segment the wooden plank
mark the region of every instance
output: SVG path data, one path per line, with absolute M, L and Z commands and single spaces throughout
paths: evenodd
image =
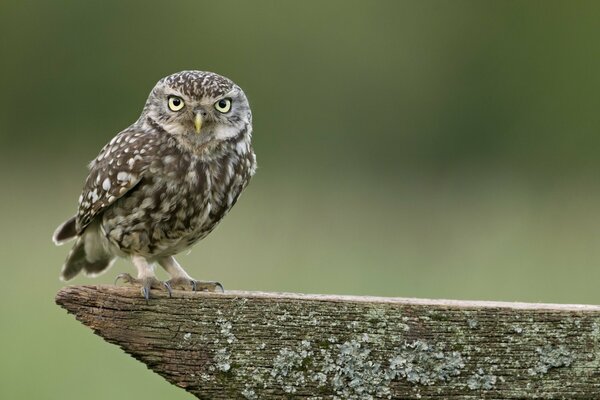
M 223 294 L 174 291 L 172 299 L 162 292 L 153 291 L 153 298 L 146 304 L 137 289 L 111 286 L 71 286 L 59 290 L 55 301 L 110 343 L 116 344 L 170 382 L 203 399 L 273 399 L 288 398 L 327 399 L 600 399 L 600 306 L 460 301 L 228 291 Z

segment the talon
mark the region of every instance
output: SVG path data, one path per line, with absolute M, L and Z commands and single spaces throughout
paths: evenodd
M 203 291 L 214 292 L 221 291 L 219 292 L 224 292 L 224 289 L 221 283 L 214 281 L 199 281 L 193 280 L 191 281 L 192 285 L 192 289 L 195 291 L 199 290 Z
M 151 287 L 148 285 L 149 286 L 144 285 L 143 287 L 142 285 L 142 297 L 143 295 L 145 300 L 146 298 L 146 304 L 148 304 L 148 300 L 150 300 L 150 291 Z
M 134 279 L 130 274 L 126 273 L 122 273 L 118 275 L 117 275 L 114 281 L 114 284 L 117 285 L 118 281 L 121 279 L 127 284 L 133 283 Z
M 168 294 L 171 299 L 172 295 L 172 289 L 168 281 L 164 282 L 163 283 L 163 284 L 168 293 Z
M 146 286 L 142 286 L 141 291 L 142 294 L 145 299 L 147 304 L 148 304 L 149 299 L 150 295 L 150 288 Z
M 140 286 L 141 293 L 147 303 L 150 298 L 151 289 L 165 289 L 171 298 L 171 285 L 167 282 L 162 282 L 157 279 L 153 276 L 149 276 L 140 278 L 133 278 L 130 274 L 126 273 L 120 273 L 115 279 L 115 285 L 121 279 L 127 284 L 135 286 Z

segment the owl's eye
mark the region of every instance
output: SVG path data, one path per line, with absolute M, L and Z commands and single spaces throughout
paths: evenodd
M 222 113 L 226 113 L 230 111 L 232 103 L 231 99 L 227 98 L 220 100 L 214 104 L 215 109 L 220 112 Z
M 172 95 L 168 97 L 168 106 L 170 110 L 176 112 L 176 111 L 180 111 L 184 106 L 185 105 L 183 99 L 177 96 Z

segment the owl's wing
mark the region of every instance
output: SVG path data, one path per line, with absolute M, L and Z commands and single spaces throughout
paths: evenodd
M 76 218 L 76 230 L 79 235 L 93 220 L 97 216 L 118 199 L 124 195 L 140 182 L 150 165 L 157 148 L 156 136 L 139 130 L 130 128 L 118 134 L 102 149 L 97 157 L 90 164 L 90 171 L 79 199 L 79 206 Z

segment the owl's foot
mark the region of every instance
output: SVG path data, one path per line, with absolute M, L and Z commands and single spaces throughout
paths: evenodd
M 158 260 L 159 263 L 172 278 L 168 281 L 164 283 L 171 288 L 190 289 L 194 291 L 224 292 L 223 286 L 219 282 L 211 281 L 199 281 L 191 278 L 175 259 L 172 255 Z
M 115 280 L 115 284 L 121 279 L 127 284 L 141 287 L 141 293 L 144 298 L 148 301 L 150 297 L 150 289 L 165 289 L 171 298 L 171 286 L 166 282 L 162 282 L 153 276 L 147 276 L 139 279 L 133 278 L 130 274 L 126 273 L 122 273 L 117 276 Z
M 221 283 L 214 281 L 200 281 L 185 277 L 175 277 L 164 283 L 171 288 L 190 289 L 194 291 L 224 292 L 224 289 Z

